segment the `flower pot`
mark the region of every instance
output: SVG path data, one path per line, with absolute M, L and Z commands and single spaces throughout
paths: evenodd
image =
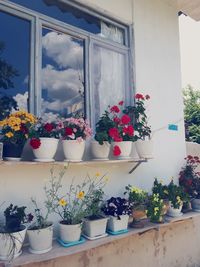
M 142 158 L 149 159 L 147 158 L 152 158 L 153 156 L 153 141 L 151 140 L 137 140 L 135 144 L 136 144 L 136 149 L 139 157 Z
M 92 141 L 91 144 L 91 152 L 94 159 L 101 160 L 108 160 L 108 158 L 110 150 L 110 144 L 108 142 L 104 142 L 103 145 L 101 145 L 96 141 Z
M 124 230 L 126 230 L 128 227 L 129 216 L 127 215 L 121 215 L 119 220 L 118 218 L 113 216 L 109 216 L 107 227 L 107 229 L 114 232 Z
M 85 146 L 85 142 L 84 140 L 80 141 L 76 140 L 64 140 L 62 141 L 64 156 L 65 154 L 65 159 L 71 161 L 82 161 L 83 153 L 84 155 Z
M 28 229 L 27 232 L 29 240 L 30 247 L 29 250 L 31 253 L 38 254 L 42 254 L 47 252 L 51 250 L 52 249 L 53 231 L 53 226 L 52 224 L 47 227 L 42 229 Z
M 82 224 L 80 224 L 82 223 L 73 225 L 65 224 L 62 220 L 59 224 L 60 239 L 64 242 L 67 243 L 72 242 L 79 241 L 81 236 L 81 232 Z
M 195 211 L 199 211 L 200 213 L 200 199 L 192 199 L 191 202 L 192 209 Z
M 17 257 L 22 253 L 21 249 L 23 244 L 26 232 L 26 227 L 24 226 L 22 226 L 22 230 L 12 233 L 0 233 L 0 260 L 9 260 Z
M 55 138 L 49 138 L 41 137 L 40 140 L 41 144 L 39 148 L 35 149 L 33 149 L 33 153 L 36 158 L 35 161 L 44 162 L 49 162 L 54 161 L 54 157 L 57 149 L 58 143 L 59 140 Z
M 167 213 L 168 216 L 173 217 L 178 217 L 182 216 L 182 211 L 181 213 L 182 207 L 182 205 L 180 205 L 180 207 L 178 209 L 174 208 L 170 201 L 169 202 L 169 207 Z
M 130 156 L 132 149 L 132 141 L 123 141 L 121 142 L 113 142 L 113 149 L 116 145 L 117 146 L 119 147 L 121 152 L 119 156 L 118 156 L 115 158 L 122 159 L 130 158 Z
M 138 221 L 144 218 L 146 218 L 146 214 L 145 209 L 141 209 L 143 208 L 139 209 L 134 209 L 132 212 L 132 216 L 134 221 Z
M 22 158 L 21 157 L 23 150 L 24 144 L 18 144 L 8 143 L 4 143 L 3 146 L 3 158 L 7 160 L 14 161 L 18 161 Z
M 93 238 L 94 237 L 100 236 L 106 233 L 106 229 L 108 218 L 102 218 L 94 220 L 85 219 L 83 223 L 83 233 L 89 237 Z

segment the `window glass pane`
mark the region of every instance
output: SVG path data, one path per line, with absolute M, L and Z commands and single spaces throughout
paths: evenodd
M 77 39 L 68 35 L 44 28 L 43 27 L 42 36 L 42 76 L 41 74 L 42 82 L 42 113 L 58 114 L 63 117 L 67 117 L 72 115 L 72 113 L 84 113 L 84 41 L 80 39 Z
M 93 77 L 92 76 L 93 83 L 93 98 L 95 110 L 94 119 L 96 123 L 99 117 L 109 105 L 117 104 L 120 100 L 126 100 L 126 91 L 127 77 L 125 69 L 126 60 L 124 55 L 106 48 L 101 47 L 97 45 L 94 45 L 93 54 L 93 65 L 92 69 Z
M 64 22 L 92 33 L 119 43 L 124 44 L 124 30 L 109 23 L 101 21 L 100 19 L 93 16 L 71 6 L 58 0 L 36 0 L 32 1 L 28 0 L 11 0 L 11 1 L 36 11 Z
M 7 114 L 7 112 L 11 111 L 13 107 L 17 107 L 21 109 L 28 109 L 28 99 L 30 70 L 29 65 L 30 67 L 30 22 L 0 11 L 0 25 L 4 25 L 0 31 L 0 119 Z

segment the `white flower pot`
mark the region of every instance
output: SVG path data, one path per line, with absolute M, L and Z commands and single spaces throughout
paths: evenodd
M 20 231 L 12 233 L 0 233 L 0 260 L 10 260 L 10 259 L 18 257 L 22 252 L 21 250 L 24 240 L 26 232 L 26 228 L 27 227 L 23 226 L 23 229 Z
M 124 230 L 126 230 L 128 227 L 129 216 L 127 215 L 121 215 L 120 217 L 120 221 L 117 217 L 111 216 L 110 216 L 108 220 L 107 229 L 112 231 L 114 232 Z
M 192 199 L 191 201 L 191 205 L 193 210 L 196 211 L 200 212 L 200 199 Z
M 121 152 L 122 153 L 118 156 L 115 156 L 115 158 L 122 159 L 130 158 L 130 156 L 132 149 L 132 143 L 134 142 L 130 141 L 124 141 L 120 142 L 113 142 L 112 144 L 114 149 L 114 146 L 118 146 L 120 148 Z
M 96 141 L 92 141 L 91 144 L 91 152 L 94 159 L 101 160 L 108 160 L 108 158 L 110 150 L 110 144 L 108 142 L 104 142 L 103 145 L 101 145 Z
M 58 143 L 59 140 L 55 138 L 47 138 L 41 137 L 40 140 L 41 144 L 39 148 L 36 149 L 32 149 L 33 151 L 34 156 L 36 157 L 35 161 L 46 162 L 54 161 L 54 157 L 57 149 Z
M 169 202 L 169 207 L 167 213 L 168 216 L 173 217 L 178 217 L 182 216 L 182 211 L 181 213 L 182 207 L 184 205 L 179 205 L 181 206 L 177 209 L 174 208 L 170 201 Z
M 62 141 L 64 156 L 65 154 L 65 159 L 71 161 L 82 161 L 83 153 L 84 155 L 85 145 L 85 141 L 69 140 L 64 140 Z
M 59 224 L 60 239 L 64 242 L 67 243 L 72 242 L 79 241 L 81 236 L 81 232 L 82 224 L 71 225 L 63 224 L 61 221 Z
M 142 158 L 148 159 L 153 157 L 153 141 L 151 140 L 137 140 L 135 144 L 136 144 L 136 149 L 139 157 Z
M 30 229 L 27 230 L 27 232 L 29 240 L 30 247 L 29 250 L 31 253 L 38 254 L 42 254 L 47 252 L 51 250 L 52 249 L 53 231 L 53 225 L 51 225 L 47 227 L 46 228 L 34 230 Z
M 106 229 L 108 218 L 99 218 L 101 219 L 91 220 L 85 219 L 83 223 L 83 233 L 89 237 L 93 238 L 94 237 L 100 236 L 106 233 Z

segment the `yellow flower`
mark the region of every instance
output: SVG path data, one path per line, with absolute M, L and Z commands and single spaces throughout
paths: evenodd
M 64 207 L 68 204 L 67 203 L 64 199 L 60 199 L 59 201 L 59 205 L 63 207 Z
M 168 191 L 166 190 L 162 191 L 166 194 L 168 194 Z
M 9 132 L 4 135 L 7 136 L 9 138 L 13 137 L 13 133 L 11 132 Z
M 98 172 L 94 175 L 97 177 L 101 176 L 100 175 L 100 173 Z
M 79 199 L 83 199 L 84 195 L 85 195 L 84 191 L 80 191 L 77 195 L 78 200 Z
M 160 182 L 162 184 L 165 182 L 161 179 Z

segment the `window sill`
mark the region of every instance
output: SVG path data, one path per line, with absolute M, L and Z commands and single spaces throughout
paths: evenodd
M 87 241 L 83 244 L 72 247 L 66 248 L 61 247 L 55 240 L 53 244 L 53 249 L 49 252 L 45 254 L 40 255 L 30 254 L 28 251 L 28 247 L 23 248 L 23 254 L 18 258 L 13 261 L 12 266 L 22 266 L 28 264 L 34 263 L 38 263 L 55 259 L 57 258 L 71 255 L 90 250 L 91 249 L 113 242 L 117 240 L 120 240 L 127 237 L 137 235 L 142 235 L 149 231 L 154 230 L 159 231 L 159 229 L 163 227 L 167 227 L 173 224 L 174 223 L 181 223 L 187 220 L 200 216 L 200 213 L 190 211 L 190 212 L 183 214 L 183 216 L 177 218 L 173 218 L 169 221 L 161 224 L 155 224 L 148 222 L 146 224 L 144 228 L 138 229 L 129 229 L 129 232 L 121 235 L 116 236 L 112 236 L 110 235 L 107 237 L 100 239 L 92 241 Z M 5 265 L 3 264 L 2 266 L 6 266 L 6 263 Z M 0 265 L 1 266 L 1 262 Z

